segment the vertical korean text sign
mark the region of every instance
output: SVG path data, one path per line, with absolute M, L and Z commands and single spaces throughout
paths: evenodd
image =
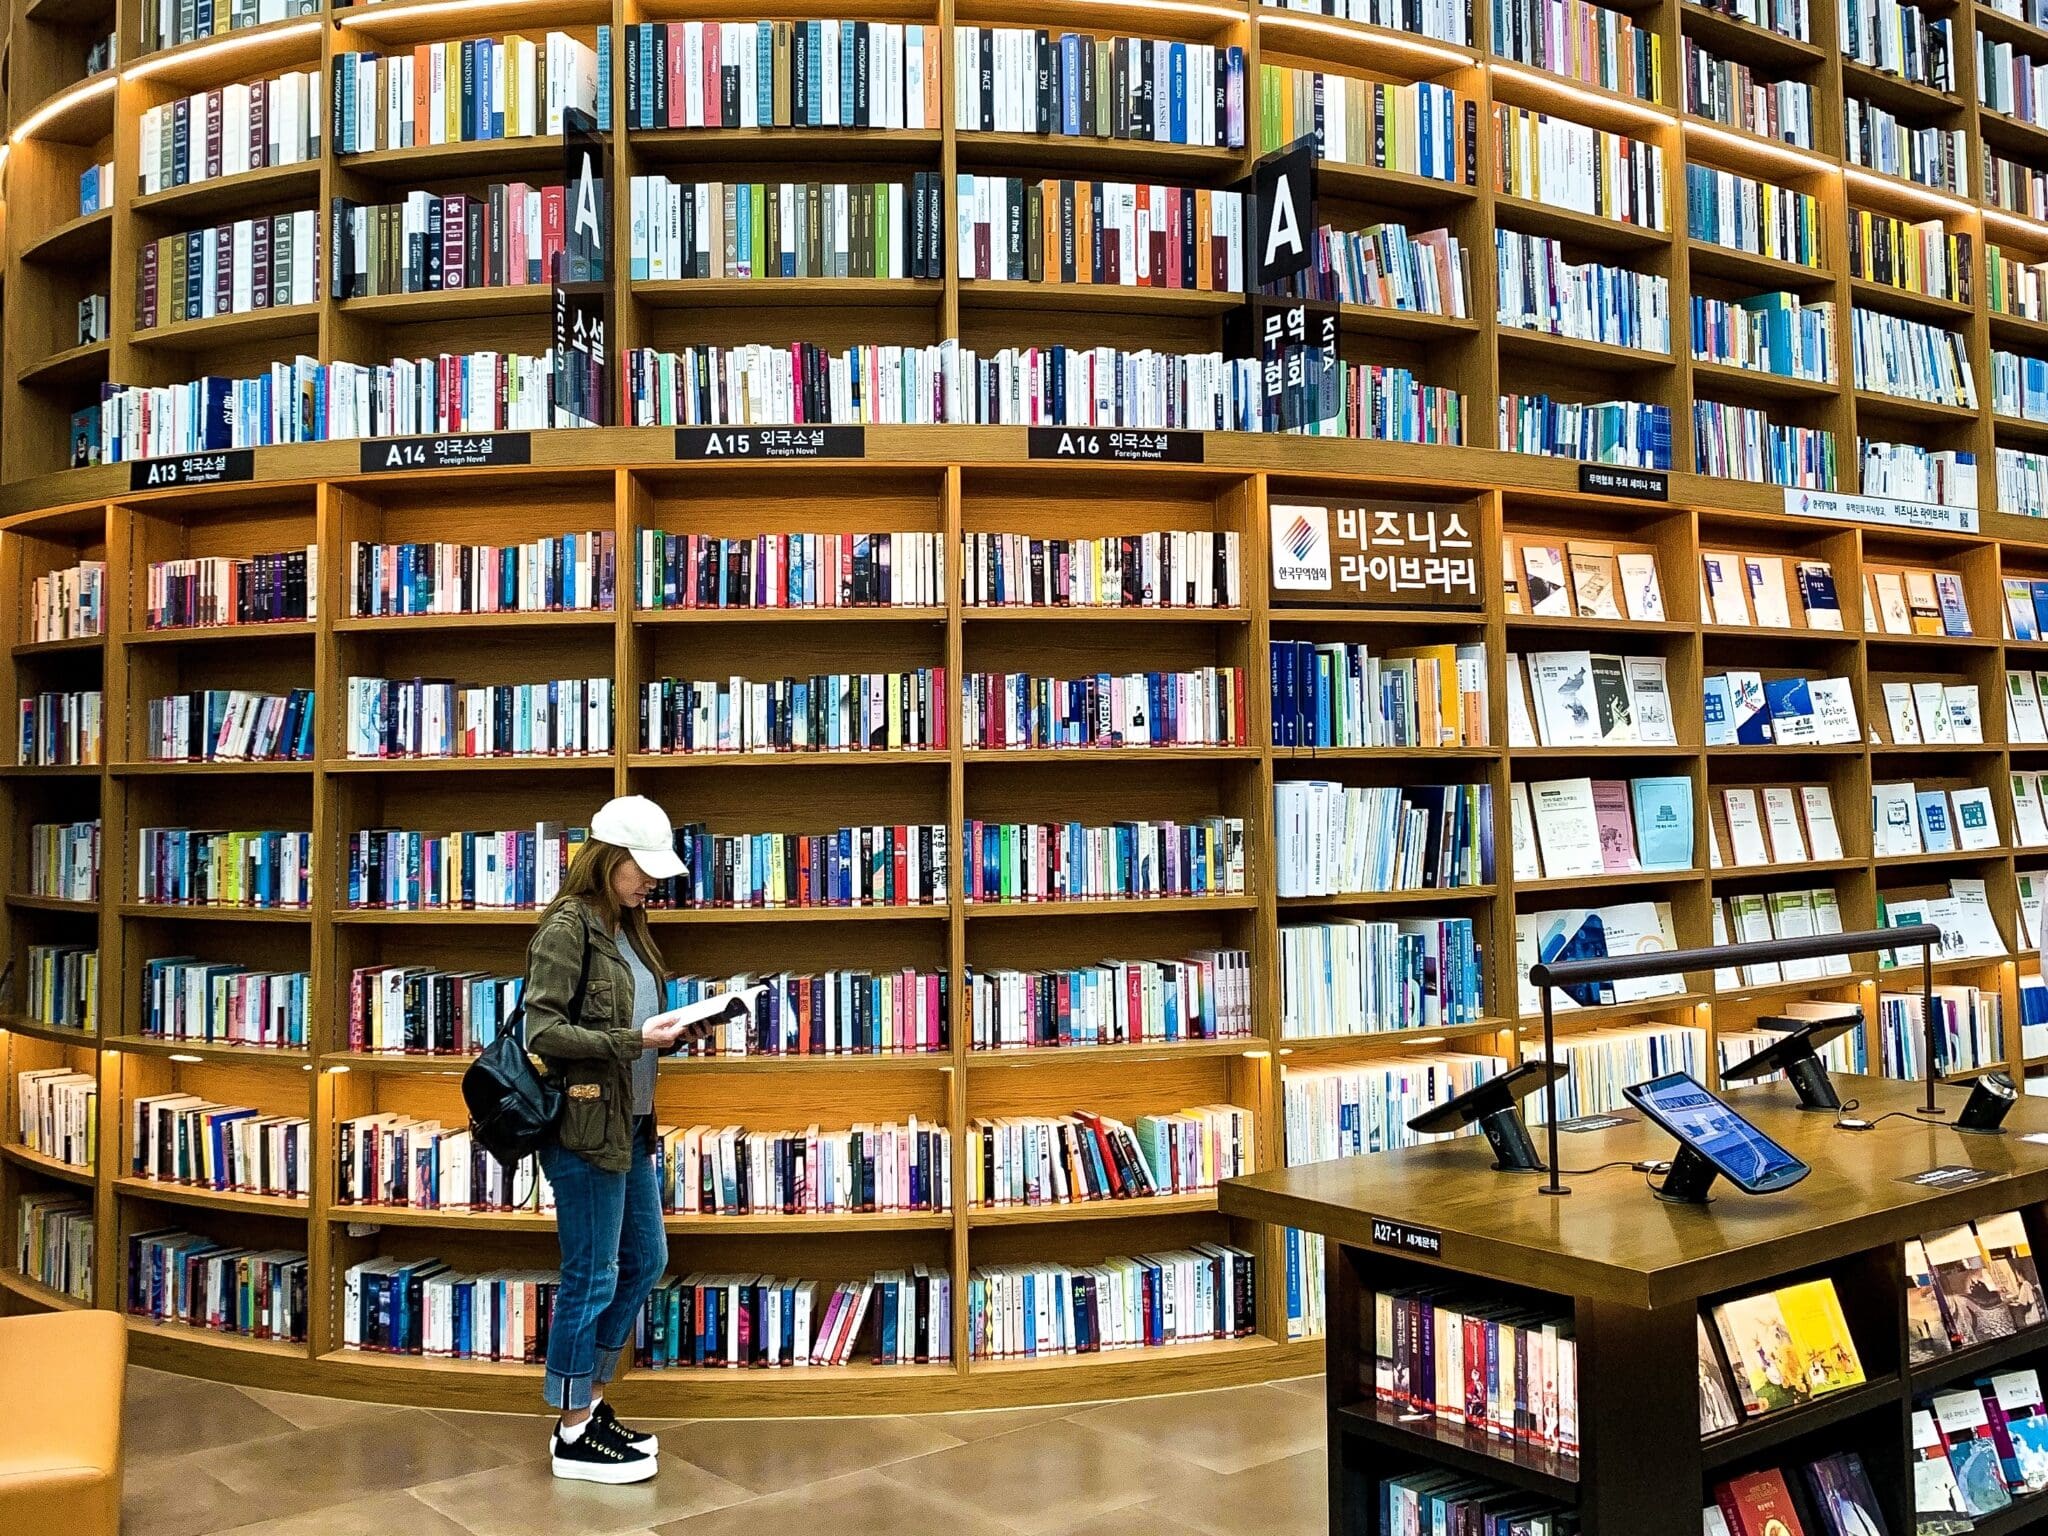
M 595 119 L 576 108 L 564 113 L 563 133 L 566 185 L 567 228 L 553 277 L 552 418 L 554 427 L 603 426 L 613 419 L 611 351 L 616 299 L 608 247 L 611 236 L 611 168 L 609 139 L 597 132 Z

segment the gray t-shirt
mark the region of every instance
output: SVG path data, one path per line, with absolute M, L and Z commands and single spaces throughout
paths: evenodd
M 662 1007 L 662 985 L 648 968 L 635 946 L 622 933 L 617 943 L 631 974 L 633 986 L 632 1028 L 638 1032 Z M 651 1047 L 644 1050 L 633 1064 L 631 1113 L 637 1117 L 652 1114 L 657 1073 L 657 1052 Z

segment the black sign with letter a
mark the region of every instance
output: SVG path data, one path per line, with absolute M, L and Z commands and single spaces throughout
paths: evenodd
M 1256 164 L 1251 179 L 1256 245 L 1248 254 L 1253 266 L 1248 287 L 1263 288 L 1306 271 L 1311 264 L 1316 223 L 1317 164 L 1313 137 L 1303 137 L 1285 149 L 1264 157 Z

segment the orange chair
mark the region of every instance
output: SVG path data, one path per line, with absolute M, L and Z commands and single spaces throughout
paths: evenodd
M 71 1536 L 113 1536 L 120 1531 L 122 1492 L 122 1414 L 128 1334 L 121 1315 L 105 1311 L 71 1311 L 0 1318 L 0 1399 L 16 1405 L 0 1435 L 0 1531 Z

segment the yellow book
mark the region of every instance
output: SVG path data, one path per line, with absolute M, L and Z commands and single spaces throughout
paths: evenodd
M 1852 1336 L 1832 1281 L 1824 1278 L 1780 1290 L 1778 1298 L 1805 1382 L 1812 1395 L 1819 1396 L 1863 1383 L 1865 1378 Z

